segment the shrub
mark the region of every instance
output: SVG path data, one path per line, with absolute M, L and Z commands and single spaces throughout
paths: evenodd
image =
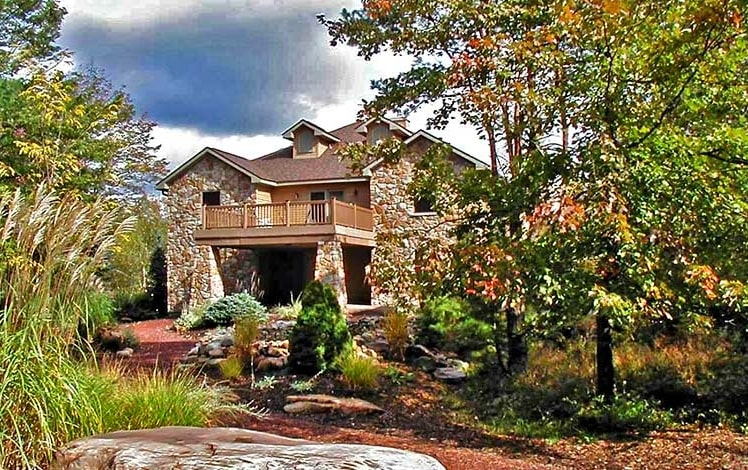
M 375 388 L 382 373 L 382 367 L 372 358 L 359 355 L 352 347 L 348 347 L 345 351 L 341 353 L 335 361 L 335 367 L 341 372 L 343 382 L 353 390 L 371 390 Z
M 260 324 L 257 318 L 251 317 L 244 317 L 236 319 L 234 333 L 234 346 L 238 354 L 245 358 L 250 358 L 254 355 L 253 345 L 258 339 L 260 332 Z
M 126 328 L 121 332 L 122 336 L 122 340 L 125 347 L 132 348 L 134 350 L 138 349 L 140 345 L 140 341 L 134 331 L 130 328 Z
M 244 362 L 241 357 L 237 356 L 233 356 L 228 358 L 227 358 L 219 363 L 219 368 L 223 377 L 228 380 L 234 380 L 241 376 L 243 371 L 244 366 Z
M 120 293 L 115 296 L 115 310 L 117 318 L 128 318 L 134 321 L 141 321 L 156 318 L 158 315 L 154 308 L 151 297 L 146 293 L 140 293 L 136 294 L 128 293 Z
M 581 409 L 577 415 L 576 420 L 582 430 L 594 432 L 629 432 L 633 431 L 642 432 L 665 428 L 673 424 L 673 418 L 670 412 L 658 409 L 656 402 L 652 402 L 630 395 L 619 395 L 610 403 L 605 403 L 601 397 L 595 397 L 591 403 Z
M 227 326 L 233 323 L 235 319 L 246 316 L 256 318 L 264 322 L 267 318 L 267 310 L 260 302 L 250 295 L 246 293 L 240 293 L 224 297 L 211 304 L 206 308 L 204 318 L 206 324 L 210 326 L 217 325 Z
M 302 302 L 303 308 L 291 333 L 289 342 L 290 346 L 289 364 L 292 369 L 305 373 L 314 373 L 326 369 L 351 341 L 351 337 L 345 317 L 342 312 L 332 288 L 317 281 L 313 281 L 306 287 L 302 296 Z
M 389 345 L 390 351 L 392 354 L 396 355 L 402 359 L 404 358 L 404 352 L 406 347 L 410 341 L 410 337 L 408 327 L 408 314 L 404 311 L 393 310 L 388 311 L 383 320 L 383 333 Z
M 114 325 L 116 323 L 115 318 L 115 309 L 114 304 L 110 298 L 106 294 L 94 291 L 86 293 L 83 297 L 83 317 L 80 321 L 79 328 L 79 333 L 83 339 L 92 339 L 101 328 Z
M 205 312 L 207 305 L 199 306 L 192 309 L 183 311 L 181 315 L 174 322 L 175 327 L 179 330 L 191 330 L 200 328 L 205 325 Z
M 278 305 L 272 309 L 271 313 L 283 319 L 289 320 L 296 319 L 300 313 L 302 309 L 302 305 L 300 297 L 294 298 L 292 293 L 290 304 L 286 305 Z
M 470 309 L 467 303 L 460 299 L 453 297 L 437 297 L 428 300 L 420 312 L 417 321 L 417 341 L 426 346 L 439 348 L 460 353 L 484 349 L 492 340 L 493 333 L 490 325 L 474 318 L 470 314 Z

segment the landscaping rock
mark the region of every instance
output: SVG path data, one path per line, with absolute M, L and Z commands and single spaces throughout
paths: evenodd
M 213 358 L 222 358 L 226 356 L 224 349 L 220 347 L 216 348 L 210 349 L 208 351 L 208 357 Z
M 469 363 L 458 359 L 452 358 L 450 358 L 446 360 L 448 367 L 449 367 L 460 370 L 460 371 L 467 372 L 469 369 Z
M 257 358 L 256 365 L 256 370 L 260 371 L 275 370 L 285 368 L 288 362 L 288 356 L 278 357 L 269 357 L 261 356 Z
M 375 446 L 339 444 L 321 444 L 259 432 L 232 428 L 212 428 L 166 427 L 161 429 L 123 431 L 85 438 L 70 443 L 56 453 L 54 461 L 50 467 L 54 470 L 140 470 L 162 468 L 178 468 L 184 470 L 213 469 L 241 469 L 248 470 L 292 468 L 302 470 L 329 470 L 345 468 L 363 470 L 446 470 L 434 457 L 402 450 Z
M 405 353 L 406 358 L 411 360 L 416 359 L 420 357 L 429 357 L 435 359 L 436 355 L 424 346 L 419 344 L 410 345 L 406 348 Z
M 372 342 L 369 346 L 370 348 L 379 354 L 383 354 L 389 351 L 390 346 L 388 342 L 384 339 L 377 339 L 376 341 Z
M 216 367 L 220 366 L 221 363 L 227 359 L 224 358 L 215 358 L 211 359 L 208 359 L 206 362 L 207 365 L 212 367 Z
M 234 338 L 231 336 L 226 335 L 228 336 L 224 336 L 219 339 L 217 339 L 222 347 L 230 347 L 234 345 Z
M 451 367 L 442 367 L 435 370 L 433 374 L 436 379 L 441 380 L 447 382 L 461 382 L 467 378 L 466 373 L 461 370 Z
M 187 356 L 196 356 L 200 355 L 201 345 L 200 343 L 196 343 L 196 344 L 193 348 L 188 351 Z
M 128 347 L 116 352 L 115 354 L 117 358 L 128 358 L 132 357 L 134 353 L 133 349 Z
M 291 414 L 308 414 L 337 412 L 346 415 L 378 413 L 385 411 L 383 409 L 367 401 L 354 398 L 343 398 L 326 395 L 316 394 L 309 395 L 293 395 L 287 396 L 286 400 L 288 404 L 284 406 L 284 411 Z
M 417 358 L 413 363 L 416 367 L 426 372 L 433 372 L 437 369 L 438 365 L 435 359 L 426 356 L 422 356 Z

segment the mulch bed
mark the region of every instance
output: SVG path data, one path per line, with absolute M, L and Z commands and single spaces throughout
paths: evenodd
M 301 377 L 278 375 L 273 386 L 262 390 L 251 389 L 247 380 L 234 385 L 234 390 L 240 398 L 268 411 L 264 418 L 234 417 L 223 420 L 221 424 L 234 426 L 323 442 L 340 442 L 387 446 L 411 450 L 434 456 L 450 470 L 480 470 L 569 468 L 582 469 L 596 468 L 615 469 L 748 469 L 748 437 L 721 429 L 694 429 L 653 433 L 643 438 L 628 437 L 585 443 L 575 439 L 565 439 L 555 443 L 540 440 L 490 434 L 479 426 L 466 424 L 464 405 L 454 402 L 453 386 L 434 381 L 428 374 L 403 366 L 398 366 L 410 379 L 397 384 L 383 378 L 381 389 L 368 394 L 346 392 L 334 378 L 327 375 L 319 378 L 313 392 L 353 396 L 365 399 L 385 408 L 385 413 L 377 416 L 344 417 L 333 415 L 289 416 L 282 411 L 286 395 L 297 394 L 290 385 Z M 128 325 L 140 339 L 141 346 L 131 361 L 141 367 L 163 367 L 181 359 L 194 345 L 199 333 L 184 336 L 169 329 L 172 320 L 153 320 Z

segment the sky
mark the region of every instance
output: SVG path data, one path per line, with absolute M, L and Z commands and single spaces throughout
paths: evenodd
M 161 147 L 160 154 L 174 166 L 188 159 L 204 147 L 213 146 L 249 158 L 255 158 L 288 145 L 280 134 L 302 117 L 330 130 L 354 122 L 362 100 L 374 96 L 369 84 L 372 79 L 393 76 L 410 66 L 409 57 L 386 55 L 368 62 L 357 56 L 355 49 L 345 46 L 330 47 L 325 28 L 317 23 L 316 15 L 322 13 L 335 18 L 343 8 L 356 8 L 359 2 L 348 0 L 60 0 L 68 11 L 59 43 L 73 51 L 76 66 L 93 66 L 104 70 L 106 76 L 118 87 L 124 87 L 135 103 L 136 109 L 158 123 L 153 136 Z M 486 160 L 486 143 L 478 139 L 474 131 L 455 122 L 446 129 L 434 133 L 460 149 Z M 429 110 L 423 110 L 409 116 L 411 129 L 425 128 Z

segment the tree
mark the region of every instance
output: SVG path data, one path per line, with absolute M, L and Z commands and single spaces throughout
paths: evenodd
M 37 71 L 29 81 L 17 79 L 0 79 L 0 153 L 3 157 L 0 167 L 0 185 L 8 187 L 30 187 L 42 181 L 50 188 L 66 190 L 90 199 L 98 195 L 131 199 L 145 191 L 148 184 L 165 172 L 166 162 L 153 153 L 159 148 L 151 144 L 151 131 L 155 124 L 147 119 L 135 117 L 133 106 L 125 92 L 111 90 L 111 85 L 94 70 L 66 75 L 58 72 L 46 73 Z
M 64 53 L 56 42 L 59 36 L 62 20 L 66 11 L 54 0 L 31 1 L 23 0 L 4 0 L 0 5 L 0 78 L 12 77 L 22 70 L 34 65 L 38 65 L 53 61 Z
M 521 2 L 371 0 L 354 12 L 343 11 L 340 20 L 324 21 L 334 41 L 354 45 L 367 58 L 385 49 L 416 56 L 413 68 L 396 79 L 373 83 L 379 94 L 369 108 L 396 108 L 441 100 L 434 122 L 456 113 L 480 128 L 486 118 L 504 132 L 511 177 L 480 177 L 469 173 L 449 184 L 463 215 L 454 256 L 463 272 L 464 293 L 502 302 L 524 313 L 526 322 L 538 328 L 574 323 L 590 315 L 596 319 L 598 392 L 610 400 L 615 393 L 614 333 L 631 325 L 671 319 L 703 319 L 704 306 L 729 303 L 735 309 L 744 302 L 747 265 L 729 252 L 745 243 L 748 194 L 746 150 L 746 40 L 742 22 L 747 6 L 735 0 L 639 1 L 620 0 Z M 433 163 L 426 173 L 420 180 L 434 178 Z M 466 83 L 480 88 L 457 87 Z
M 137 296 L 148 292 L 152 294 L 162 288 L 161 284 L 163 280 L 158 258 L 163 256 L 162 248 L 166 237 L 166 222 L 161 216 L 160 205 L 146 197 L 142 197 L 137 203 L 129 207 L 122 213 L 132 218 L 133 230 L 118 237 L 116 245 L 108 257 L 105 269 L 102 273 L 102 277 L 108 289 L 114 293 L 131 296 Z

